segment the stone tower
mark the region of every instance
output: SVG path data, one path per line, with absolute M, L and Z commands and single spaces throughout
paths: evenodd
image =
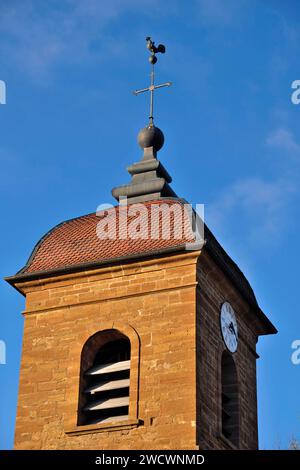
M 244 275 L 220 245 L 209 229 L 204 225 L 204 240 L 200 243 L 196 240 L 194 226 L 198 216 L 186 210 L 187 202 L 177 196 L 170 186 L 171 178 L 156 156 L 164 141 L 162 132 L 152 122 L 138 136 L 143 152 L 142 160 L 127 168 L 132 178 L 129 184 L 113 189 L 113 194 L 119 203 L 115 207 L 66 221 L 53 228 L 38 242 L 24 268 L 6 280 L 26 297 L 24 333 L 15 439 L 15 449 L 256 449 L 257 444 L 256 344 L 259 336 L 276 332 L 275 328 L 258 306 L 254 293 Z

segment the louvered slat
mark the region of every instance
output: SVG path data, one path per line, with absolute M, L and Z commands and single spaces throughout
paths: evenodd
M 125 396 L 127 397 L 122 397 L 106 399 L 96 401 L 88 405 L 84 408 L 84 410 L 89 411 L 99 410 L 104 409 L 121 407 L 125 406 L 129 406 L 129 396 Z
M 124 388 L 129 387 L 129 382 L 130 384 L 129 377 L 128 379 L 116 380 L 107 381 L 96 384 L 87 388 L 84 392 L 87 393 L 93 394 L 97 392 L 107 391 L 111 390 Z
M 104 364 L 94 367 L 88 370 L 85 374 L 88 375 L 96 375 L 108 373 L 121 371 L 130 369 L 130 360 L 126 360 L 128 361 L 122 361 L 114 363 Z
M 90 424 L 102 424 L 106 423 L 115 422 L 121 421 L 128 420 L 128 415 L 124 415 L 120 416 L 113 416 L 101 419 L 94 420 L 89 423 Z

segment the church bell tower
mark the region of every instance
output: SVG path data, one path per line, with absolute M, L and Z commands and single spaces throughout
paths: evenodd
M 151 68 L 150 87 L 135 91 L 138 96 L 141 92 L 150 93 L 150 112 L 148 125 L 139 132 L 138 141 L 143 153 L 141 159 L 127 168 L 131 181 L 112 190 L 117 206 L 60 223 L 40 239 L 23 269 L 6 280 L 25 296 L 24 331 L 15 442 L 15 449 L 256 449 L 258 445 L 257 417 L 256 346 L 259 336 L 276 333 L 276 329 L 260 308 L 249 283 L 239 268 L 221 246 L 208 228 L 185 200 L 176 195 L 171 186 L 172 178 L 157 157 L 164 143 L 164 134 L 153 124 L 154 95 L 159 88 L 169 87 L 171 83 L 155 84 L 154 69 L 158 54 L 166 52 L 164 45 L 157 46 L 148 36 L 147 43 Z M 199 240 L 194 227 L 201 223 L 204 236 Z

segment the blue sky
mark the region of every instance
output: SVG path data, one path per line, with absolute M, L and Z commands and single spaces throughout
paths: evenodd
M 1 278 L 13 274 L 24 265 L 34 245 L 46 231 L 61 221 L 93 211 L 103 202 L 112 203 L 111 188 L 130 180 L 124 167 L 140 158 L 141 154 L 136 142 L 137 131 L 147 123 L 148 99 L 146 95 L 135 97 L 131 90 L 147 86 L 149 78 L 145 36 L 150 35 L 158 42 L 167 44 L 167 54 L 159 59 L 156 76 L 159 81 L 173 81 L 173 87 L 157 91 L 155 115 L 157 125 L 163 129 L 166 141 L 159 157 L 173 177 L 173 189 L 192 203 L 204 203 L 208 225 L 251 282 L 261 306 L 279 330 L 278 336 L 260 338 L 258 345 L 258 388 L 260 448 L 285 448 L 292 435 L 300 438 L 299 367 L 291 363 L 291 342 L 300 338 L 299 299 L 299 253 L 300 107 L 291 103 L 291 82 L 300 78 L 299 60 L 300 12 L 298 1 L 254 0 L 97 0 L 51 0 L 44 2 L 25 0 L 3 0 L 0 5 L 0 77 L 7 85 L 7 105 L 0 105 L 1 221 Z M 12 448 L 22 338 L 24 298 L 2 280 L 0 286 L 0 338 L 7 344 L 7 365 L 0 365 L 1 398 L 0 403 L 0 448 Z

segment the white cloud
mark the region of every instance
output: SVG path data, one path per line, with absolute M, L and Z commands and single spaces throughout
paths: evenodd
M 300 144 L 296 140 L 292 132 L 284 128 L 279 128 L 274 131 L 268 136 L 266 141 L 268 146 L 284 151 L 297 156 L 300 156 Z
M 244 232 L 243 241 L 258 243 L 264 246 L 279 242 L 289 223 L 294 202 L 299 193 L 299 168 L 300 145 L 291 131 L 287 128 L 279 127 L 268 135 L 266 142 L 270 149 L 281 151 L 285 159 L 285 167 L 280 176 L 272 178 L 251 177 L 239 180 L 223 190 L 212 203 L 206 209 L 209 223 L 220 231 L 232 233 L 232 226 L 238 223 L 241 232 Z M 291 168 L 292 161 L 297 164 Z
M 25 0 L 18 2 L 12 0 L 11 2 L 1 3 L 0 10 L 0 52 L 7 61 L 16 65 L 24 71 L 35 77 L 46 77 L 54 64 L 61 63 L 80 63 L 84 60 L 102 59 L 111 55 L 118 55 L 125 54 L 128 48 L 125 37 L 122 41 L 117 37 L 111 37 L 107 32 L 107 26 L 123 14 L 132 10 L 138 11 L 142 9 L 146 10 L 148 3 L 144 0 L 67 0 L 60 2 L 52 0 L 39 3 L 32 0 Z M 156 5 L 157 0 L 153 0 L 153 4 Z
M 286 220 L 286 211 L 292 195 L 297 190 L 293 183 L 288 179 L 281 179 L 274 181 L 269 181 L 259 178 L 247 178 L 249 179 L 239 180 L 229 187 L 225 189 L 213 203 L 207 207 L 206 212 L 209 224 L 224 232 L 233 230 L 230 227 L 238 225 L 245 234 L 241 237 L 246 241 L 251 243 L 270 244 L 277 243 L 281 238 Z

